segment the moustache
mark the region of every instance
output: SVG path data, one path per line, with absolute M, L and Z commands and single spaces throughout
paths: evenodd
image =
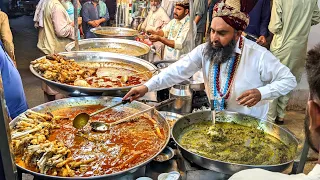
M 175 16 L 178 16 L 178 14 L 174 13 Z
M 215 49 L 221 48 L 224 46 L 218 41 L 211 41 L 210 43 L 213 49 L 214 48 Z
M 209 40 L 206 44 L 205 51 L 204 49 L 204 54 L 209 60 L 214 62 L 216 64 L 221 64 L 226 62 L 233 56 L 233 52 L 236 45 L 236 44 L 235 40 L 231 40 L 226 46 L 224 46 L 218 41 L 213 41 Z

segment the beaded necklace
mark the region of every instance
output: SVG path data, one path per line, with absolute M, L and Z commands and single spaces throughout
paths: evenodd
M 178 37 L 181 33 L 182 29 L 183 29 L 187 22 L 189 22 L 190 17 L 188 16 L 185 21 L 179 29 L 177 34 L 176 37 Z M 177 21 L 176 19 L 175 23 L 174 23 L 171 25 L 169 34 L 168 39 L 171 40 L 169 39 L 173 38 L 172 33 L 175 28 L 175 26 Z M 173 51 L 174 49 L 175 48 L 168 47 L 169 52 L 170 51 Z
M 227 105 L 226 101 L 230 96 L 230 91 L 234 81 L 236 72 L 240 61 L 241 59 L 241 54 L 236 54 L 236 55 L 232 57 L 229 61 L 227 68 L 227 72 L 228 72 L 225 84 L 223 90 L 221 90 L 220 85 L 220 70 L 221 64 L 213 64 L 213 62 L 212 61 L 210 67 L 212 67 L 210 73 L 211 76 L 209 76 L 210 80 L 211 83 L 213 79 L 213 90 L 211 85 L 211 97 L 213 97 L 213 106 L 215 110 L 221 111 L 226 109 Z M 243 45 L 243 40 L 240 36 L 239 47 L 242 51 Z

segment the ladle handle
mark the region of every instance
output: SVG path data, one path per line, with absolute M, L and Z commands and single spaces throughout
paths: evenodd
M 157 105 L 144 110 L 129 116 L 125 118 L 118 121 L 117 121 L 110 123 L 105 123 L 111 126 L 119 124 L 125 122 L 130 121 L 136 118 L 140 115 L 145 113 L 154 109 L 156 109 L 165 105 L 167 105 L 171 103 L 175 100 L 177 99 L 175 98 L 172 98 L 168 99 L 162 102 Z
M 108 124 L 111 126 L 119 124 L 127 121 L 131 121 L 131 120 L 136 118 L 140 115 L 145 113 L 155 108 L 156 107 L 151 107 L 149 108 L 144 110 L 129 116 L 125 118 L 118 121 L 116 121 L 112 123 Z
M 92 113 L 89 115 L 90 117 L 102 112 L 108 109 L 109 109 L 113 108 L 122 104 L 125 104 L 130 102 L 130 99 L 125 99 L 127 100 L 122 100 L 122 101 L 116 104 L 111 106 L 105 107 L 97 111 Z

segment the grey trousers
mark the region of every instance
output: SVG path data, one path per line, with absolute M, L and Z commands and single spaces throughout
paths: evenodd
M 204 42 L 204 32 L 200 32 L 196 34 L 195 44 L 195 48 L 196 47 Z

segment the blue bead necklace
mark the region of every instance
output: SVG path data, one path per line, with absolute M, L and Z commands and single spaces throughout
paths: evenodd
M 240 53 L 235 55 L 228 60 L 227 69 L 227 76 L 222 91 L 220 91 L 220 68 L 221 64 L 213 64 L 213 62 L 212 61 L 210 67 L 212 67 L 211 70 L 209 78 L 209 82 L 211 82 L 213 86 L 210 93 L 211 93 L 211 97 L 213 97 L 213 109 L 217 111 L 222 111 L 226 109 L 227 108 L 227 104 L 226 100 L 229 98 L 232 85 L 235 78 L 236 71 L 238 67 L 241 57 Z M 243 44 L 243 40 L 240 36 L 239 47 L 242 51 Z
M 224 87 L 222 92 L 219 91 L 217 86 L 219 82 L 217 82 L 218 80 L 220 71 L 219 68 L 220 65 L 216 64 L 214 64 L 214 72 L 213 77 L 214 81 L 213 86 L 214 86 L 213 90 L 214 100 L 214 104 L 215 110 L 220 110 L 220 111 L 225 109 L 225 98 L 224 98 L 227 94 L 229 87 L 232 71 L 233 71 L 236 59 L 234 55 L 229 61 L 231 61 L 228 66 L 228 72 Z M 220 99 L 220 103 L 219 101 Z

